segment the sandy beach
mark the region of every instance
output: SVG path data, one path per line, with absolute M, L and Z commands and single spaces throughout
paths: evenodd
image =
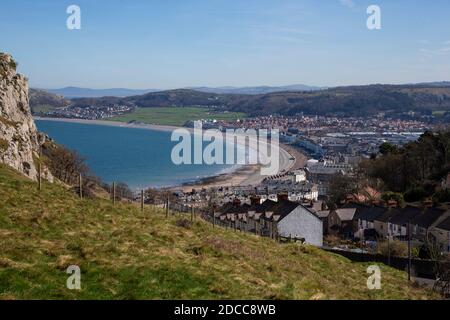
M 230 172 L 205 178 L 191 184 L 187 184 L 173 188 L 188 191 L 195 189 L 229 186 L 254 186 L 259 184 L 265 177 L 260 174 L 261 165 L 243 165 Z M 63 122 L 110 126 L 133 128 L 160 131 L 166 131 L 171 132 L 181 127 L 136 123 L 127 123 L 105 120 L 91 120 L 81 119 L 59 118 L 54 118 L 34 117 L 35 120 L 41 120 Z M 292 147 L 284 144 L 280 144 L 279 153 L 279 173 L 297 169 L 306 166 L 307 157 Z M 194 128 L 184 128 L 192 132 Z

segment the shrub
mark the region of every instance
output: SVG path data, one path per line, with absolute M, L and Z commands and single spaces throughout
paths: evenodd
M 435 193 L 433 196 L 433 201 L 439 203 L 446 202 L 450 202 L 450 190 L 446 189 Z
M 404 196 L 404 200 L 405 200 L 408 202 L 413 202 L 420 201 L 424 198 L 428 196 L 427 192 L 422 187 L 418 187 L 405 192 Z
M 406 243 L 396 240 L 391 240 L 388 245 L 388 241 L 384 241 L 379 243 L 377 249 L 378 253 L 384 255 L 384 256 L 388 256 L 390 249 L 390 254 L 391 256 L 402 257 L 407 257 L 408 255 L 408 247 Z
M 381 199 L 386 202 L 392 200 L 396 201 L 399 206 L 401 206 L 405 203 L 404 202 L 403 194 L 389 191 L 382 194 Z
M 192 222 L 186 219 L 180 219 L 178 220 L 177 220 L 175 224 L 177 225 L 175 226 L 181 227 L 186 229 L 190 229 L 192 226 Z
M 9 63 L 10 68 L 15 69 L 13 70 L 17 70 L 17 66 L 18 66 L 17 62 L 12 59 L 11 59 Z

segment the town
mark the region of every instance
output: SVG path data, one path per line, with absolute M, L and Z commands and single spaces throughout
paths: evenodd
M 362 186 L 345 194 L 337 203 L 332 201 L 337 181 L 356 178 L 359 174 L 361 164 L 376 158 L 387 146 L 398 148 L 417 141 L 427 130 L 436 129 L 432 125 L 415 120 L 353 118 L 349 119 L 304 116 L 293 118 L 271 116 L 248 119 L 232 122 L 205 121 L 205 125 L 223 130 L 232 128 L 257 129 L 262 127 L 275 128 L 281 131 L 282 142 L 308 156 L 304 166 L 265 178 L 259 184 L 214 187 L 188 190 L 175 190 L 173 201 L 203 212 L 203 217 L 212 224 L 232 230 L 250 233 L 271 238 L 277 241 L 296 241 L 330 249 L 353 252 L 420 257 L 426 249 L 430 259 L 429 245 L 441 254 L 450 254 L 450 210 L 446 204 L 432 199 L 431 196 L 406 201 L 368 186 Z M 450 173 L 435 185 L 436 190 L 448 193 L 450 186 Z

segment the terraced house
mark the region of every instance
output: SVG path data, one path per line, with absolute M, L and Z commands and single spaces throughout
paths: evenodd
M 267 200 L 260 204 L 258 198 L 253 198 L 251 205 L 235 203 L 227 204 L 214 214 L 215 223 L 246 232 L 249 232 L 276 239 L 280 237 L 301 239 L 305 243 L 317 246 L 323 246 L 323 227 L 322 220 L 312 211 L 300 204 L 287 200 L 287 197 L 279 196 L 277 201 Z

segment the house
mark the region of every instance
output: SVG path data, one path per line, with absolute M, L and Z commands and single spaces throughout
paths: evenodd
M 314 213 L 302 205 L 288 201 L 282 201 L 272 209 L 274 213 L 274 219 L 277 223 L 276 227 L 279 236 L 286 237 L 290 237 L 303 238 L 305 243 L 321 247 L 323 244 L 323 227 L 322 220 Z
M 388 222 L 389 236 L 401 239 L 405 239 L 408 234 L 408 224 L 411 228 L 411 235 L 412 233 L 412 221 L 422 213 L 424 209 L 422 208 L 411 206 L 407 206 L 403 208 L 392 208 L 393 214 L 392 218 Z
M 260 204 L 255 201 L 252 205 L 237 206 L 232 204 L 225 205 L 216 215 L 216 221 L 221 225 L 238 229 L 242 231 L 254 233 L 273 238 L 284 237 L 288 238 L 292 237 L 304 239 L 304 242 L 312 245 L 319 246 L 323 246 L 323 224 L 321 219 L 313 212 L 300 204 L 287 200 L 287 195 L 279 195 L 278 201 L 267 200 Z
M 434 227 L 432 229 L 432 233 L 435 238 L 435 242 L 438 246 L 442 252 L 444 252 L 448 254 L 450 253 L 450 217 L 448 217 Z
M 320 210 L 315 212 L 318 217 L 322 220 L 323 226 L 323 233 L 324 235 L 328 235 L 328 217 L 330 213 L 330 210 Z
M 374 219 L 373 224 L 373 226 L 376 232 L 380 237 L 384 238 L 388 237 L 389 234 L 390 236 L 389 229 L 389 223 L 395 215 L 399 214 L 399 210 L 392 210 L 392 208 L 387 208 L 384 212 Z
M 378 237 L 375 229 L 374 221 L 386 212 L 388 208 L 377 206 L 370 206 L 355 204 L 357 205 L 351 204 L 356 207 L 356 212 L 354 217 L 353 222 L 354 237 L 363 240 L 374 240 Z
M 345 238 L 351 238 L 353 235 L 353 219 L 356 212 L 356 208 L 340 208 L 335 210 L 331 210 L 329 214 L 327 219 L 328 229 L 328 234 L 331 234 L 343 236 Z
M 435 237 L 432 232 L 433 227 L 443 221 L 448 215 L 446 215 L 445 210 L 437 208 L 426 208 L 417 216 L 411 220 L 411 229 L 412 237 L 423 242 L 435 241 Z
M 433 226 L 442 221 L 445 216 L 445 211 L 437 208 L 417 207 L 409 205 L 403 208 L 390 208 L 384 213 L 374 220 L 374 226 L 378 234 L 382 237 L 390 237 L 400 239 L 406 239 L 408 235 L 408 225 L 410 228 L 411 238 L 424 242 L 430 240 L 428 236 L 430 231 Z

